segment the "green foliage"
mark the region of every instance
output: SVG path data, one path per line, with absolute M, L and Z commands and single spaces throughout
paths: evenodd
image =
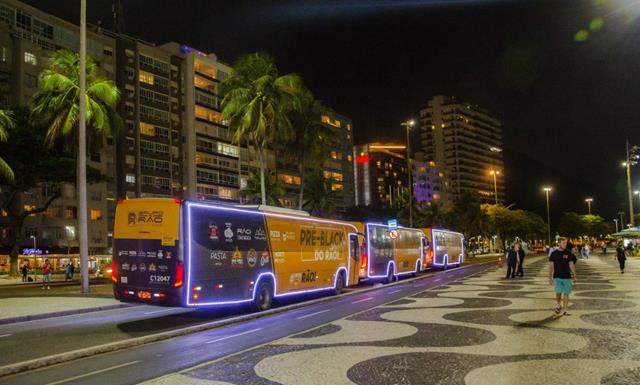
M 255 173 L 251 173 L 247 181 L 247 186 L 240 190 L 240 195 L 250 204 L 261 204 L 262 200 L 261 187 L 261 179 L 259 174 Z M 265 180 L 265 189 L 267 196 L 267 204 L 273 206 L 280 206 L 279 198 L 284 194 L 285 190 L 281 183 L 275 177 L 274 173 L 272 171 L 267 173 Z
M 47 131 L 45 143 L 53 146 L 56 142 L 63 143 L 73 152 L 77 151 L 80 91 L 79 86 L 79 54 L 66 50 L 59 50 L 54 53 L 50 60 L 49 68 L 43 71 L 40 76 L 40 88 L 31 101 L 32 108 L 31 117 L 35 125 L 46 127 Z M 121 120 L 115 109 L 120 97 L 120 92 L 113 82 L 97 76 L 95 62 L 88 56 L 86 68 L 87 89 L 85 98 L 86 102 L 87 142 L 90 147 L 95 148 L 100 146 L 104 137 L 111 135 L 122 126 Z
M 329 216 L 334 210 L 335 193 L 331 189 L 331 181 L 325 178 L 321 170 L 314 170 L 308 174 L 307 181 L 305 188 L 305 192 L 307 197 L 302 207 L 313 215 L 320 216 Z
M 221 83 L 221 91 L 224 96 L 222 103 L 222 119 L 229 120 L 229 127 L 233 135 L 233 142 L 238 143 L 244 140 L 255 145 L 260 165 L 261 187 L 262 204 L 268 203 L 265 188 L 266 149 L 269 143 L 274 143 L 276 139 L 287 139 L 293 135 L 290 120 L 288 114 L 298 106 L 298 95 L 301 84 L 300 78 L 294 74 L 279 76 L 274 60 L 268 55 L 261 52 L 242 56 L 234 65 L 232 75 Z
M 558 231 L 560 235 L 573 238 L 585 236 L 594 237 L 599 237 L 604 236 L 613 231 L 612 226 L 610 223 L 600 216 L 596 215 L 582 215 L 572 212 L 568 212 L 563 214 L 558 226 Z
M 432 201 L 428 203 L 417 207 L 417 209 L 414 215 L 414 224 L 418 227 L 447 227 L 451 219 L 451 207 L 443 204 L 437 201 Z
M 454 229 L 463 233 L 468 240 L 472 236 L 486 234 L 486 227 L 488 220 L 487 214 L 481 206 L 478 194 L 470 191 L 464 191 L 454 203 L 450 215 L 450 224 Z
M 12 111 L 8 110 L 0 110 L 0 142 L 6 142 L 8 138 L 8 134 L 7 131 L 15 126 L 15 123 L 12 116 L 13 115 Z M 4 177 L 7 181 L 12 182 L 14 178 L 14 174 L 11 168 L 1 156 L 0 159 L 0 176 Z
M 489 234 L 497 234 L 500 239 L 509 240 L 519 237 L 526 239 L 534 238 L 545 235 L 547 230 L 545 221 L 537 214 L 523 210 L 517 210 L 501 205 L 496 205 L 487 204 L 482 205 L 488 216 Z

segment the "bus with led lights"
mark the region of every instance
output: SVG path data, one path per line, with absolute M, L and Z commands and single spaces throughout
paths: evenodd
M 464 263 L 464 237 L 462 233 L 441 229 L 425 228 L 422 229 L 427 241 L 427 250 L 425 264 L 434 268 L 439 268 L 446 269 L 450 267 L 457 267 Z
M 112 279 L 115 298 L 124 301 L 137 301 L 191 307 L 240 304 L 251 304 L 258 310 L 268 309 L 275 298 L 322 291 L 340 293 L 344 287 L 358 283 L 359 246 L 362 242 L 355 226 L 351 223 L 312 217 L 301 211 L 260 206 L 248 207 L 160 198 L 138 198 L 119 201 L 116 208 L 112 268 Z
M 401 227 L 391 230 L 385 224 L 352 222 L 363 235 L 362 253 L 360 258 L 359 271 L 359 279 L 364 280 L 375 280 L 391 282 L 402 276 L 413 275 L 426 269 L 429 265 L 425 264 L 428 247 L 427 239 L 421 229 Z

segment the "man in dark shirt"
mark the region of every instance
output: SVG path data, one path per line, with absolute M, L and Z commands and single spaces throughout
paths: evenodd
M 578 259 L 567 248 L 567 238 L 560 238 L 558 241 L 558 249 L 552 252 L 549 258 L 549 284 L 553 285 L 556 295 L 557 305 L 555 309 L 555 314 L 560 314 L 564 307 L 564 315 L 569 315 L 568 310 L 569 296 L 572 291 L 573 284 L 577 281 L 575 264 Z

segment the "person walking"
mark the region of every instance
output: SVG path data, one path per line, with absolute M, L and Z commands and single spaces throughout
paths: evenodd
M 602 250 L 602 253 L 605 254 L 607 253 L 607 246 L 606 242 L 603 241 L 601 246 Z
M 589 244 L 587 243 L 586 243 L 583 248 L 583 256 L 588 260 L 590 257 L 591 248 Z
M 523 265 L 524 259 L 526 255 L 526 250 L 523 246 L 521 242 L 517 242 L 518 248 L 518 252 L 517 250 L 518 256 L 518 262 L 517 271 L 516 275 L 522 277 L 524 276 Z
M 43 284 L 42 289 L 44 290 L 46 285 L 46 290 L 50 290 L 52 267 L 49 261 L 49 259 L 46 259 L 43 268 Z
M 621 274 L 624 274 L 625 265 L 626 257 L 625 249 L 621 240 L 617 245 L 616 250 L 616 256 L 619 263 L 620 270 Z
M 28 271 L 27 263 L 23 263 L 20 270 L 21 270 L 22 276 L 22 282 L 28 282 L 28 277 L 27 279 Z
M 567 238 L 560 238 L 558 242 L 558 249 L 553 251 L 549 259 L 549 284 L 553 286 L 555 292 L 557 305 L 554 310 L 556 314 L 570 315 L 568 310 L 569 297 L 574 285 L 577 281 L 576 268 L 577 257 L 567 248 Z
M 506 277 L 507 279 L 511 278 L 515 278 L 519 257 L 519 244 L 515 242 L 506 253 L 507 267 L 507 273 Z

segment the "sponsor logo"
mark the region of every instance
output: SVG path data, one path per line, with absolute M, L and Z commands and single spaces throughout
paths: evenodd
M 289 282 L 292 283 L 300 283 L 302 278 L 302 274 L 300 273 L 294 273 L 290 275 Z
M 172 257 L 172 252 L 170 251 L 166 251 L 165 254 L 165 258 L 167 259 L 171 259 Z
M 210 264 L 219 266 L 220 265 L 227 261 L 228 257 L 227 253 L 224 251 L 217 250 L 215 251 L 211 251 L 210 254 Z
M 164 273 L 168 271 L 169 270 L 168 266 L 164 265 L 158 265 L 158 271 L 162 273 Z
M 260 262 L 260 266 L 264 266 L 268 264 L 270 260 L 269 253 L 268 251 L 263 251 L 261 257 Z
M 137 223 L 154 224 L 163 224 L 163 211 L 140 211 L 138 212 L 129 212 L 127 216 L 128 220 L 128 225 L 136 225 Z
M 171 276 L 157 275 L 150 275 L 149 280 L 152 283 L 169 283 L 171 279 Z
M 271 238 L 277 239 L 281 237 L 281 233 L 279 231 L 275 230 L 271 230 L 270 233 Z
M 134 272 L 132 271 L 137 271 L 138 268 L 136 264 L 132 264 L 131 267 L 131 271 Z
M 233 236 L 234 234 L 232 229 L 231 228 L 231 223 L 225 223 L 226 228 L 224 231 L 225 241 L 231 243 L 229 242 L 233 242 Z
M 128 251 L 124 250 L 119 250 L 118 252 L 118 256 L 126 256 L 128 255 Z
M 137 255 L 137 251 L 133 250 L 129 250 L 128 253 L 129 256 L 135 257 Z
M 137 256 L 140 257 L 144 257 L 146 256 L 146 252 L 141 250 L 140 249 L 137 253 Z
M 123 263 L 121 266 L 121 270 L 126 271 L 128 271 L 130 269 L 130 265 L 127 263 Z
M 236 247 L 234 252 L 233 253 L 231 261 L 231 267 L 234 268 L 241 268 L 244 266 L 244 262 L 242 257 L 242 253 L 240 251 L 238 247 Z
M 121 276 L 120 282 L 124 284 L 128 283 L 128 277 L 124 276 Z
M 291 231 L 287 231 L 283 233 L 282 236 L 283 241 L 289 241 L 287 240 L 293 241 L 296 239 L 295 234 L 295 233 Z
M 254 232 L 254 239 L 264 241 L 267 239 L 265 230 L 262 228 L 257 228 Z
M 155 258 L 157 254 L 156 252 L 150 251 L 146 253 L 146 257 L 151 258 Z
M 159 259 L 163 259 L 163 252 L 162 250 L 158 250 L 155 254 L 155 256 Z
M 151 272 L 156 272 L 156 265 L 154 263 L 150 263 L 148 267 L 148 271 Z
M 210 240 L 218 242 L 220 234 L 218 226 L 217 226 L 214 224 L 210 224 L 208 230 L 208 236 Z
M 276 263 L 284 263 L 285 261 L 285 253 L 281 251 L 277 251 L 279 252 L 274 252 L 273 256 L 275 264 Z
M 319 261 L 328 260 L 326 261 L 333 260 L 337 260 L 341 259 L 340 254 L 338 250 L 314 250 L 314 260 Z
M 247 228 L 237 228 L 236 231 L 236 237 L 238 240 L 245 241 L 250 241 L 252 238 L 252 230 Z
M 342 244 L 344 240 L 344 233 L 340 231 L 334 231 L 315 229 L 302 229 L 300 233 L 300 245 L 311 246 L 336 246 Z
M 309 270 L 306 270 L 308 271 L 302 273 L 301 276 L 301 282 L 306 283 L 314 282 L 316 281 L 318 277 L 316 272 L 313 272 Z
M 255 249 L 250 249 L 247 254 L 247 263 L 249 267 L 255 267 L 257 263 L 257 254 Z
M 146 270 L 146 265 L 144 263 L 140 263 L 139 268 L 139 269 L 141 272 L 145 272 Z

